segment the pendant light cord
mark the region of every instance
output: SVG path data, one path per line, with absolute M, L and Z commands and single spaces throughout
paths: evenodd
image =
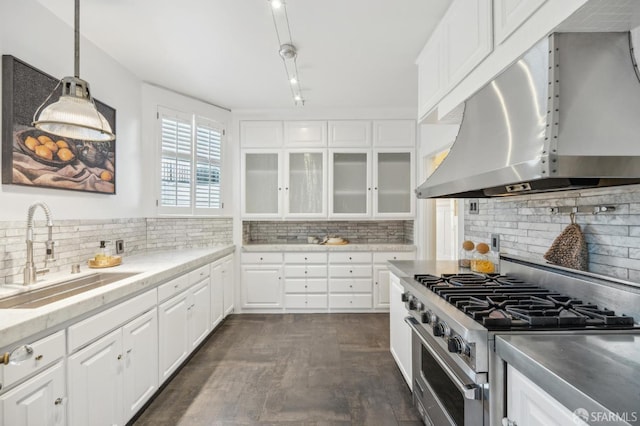
M 80 23 L 80 0 L 75 0 L 74 28 L 74 77 L 79 78 L 80 49 L 79 47 L 80 39 L 80 33 L 79 29 Z

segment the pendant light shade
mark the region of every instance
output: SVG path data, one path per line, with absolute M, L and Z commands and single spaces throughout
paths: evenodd
M 75 0 L 75 26 L 74 30 L 75 40 L 75 58 L 74 65 L 75 77 L 64 77 L 59 83 L 62 87 L 61 95 L 58 101 L 42 108 L 47 102 L 57 89 L 57 86 L 49 96 L 36 111 L 34 115 L 33 126 L 46 132 L 60 136 L 87 141 L 102 142 L 115 140 L 115 135 L 106 119 L 97 109 L 91 95 L 88 82 L 79 78 L 79 0 Z
M 97 110 L 90 93 L 88 82 L 75 77 L 66 77 L 61 80 L 62 93 L 58 101 L 49 105 L 41 111 L 38 118 L 34 120 L 33 125 L 39 129 L 59 136 L 88 141 L 110 141 L 116 139 L 111 127 L 103 115 Z

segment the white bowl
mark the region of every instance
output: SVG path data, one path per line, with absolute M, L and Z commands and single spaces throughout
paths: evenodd
M 332 244 L 338 244 L 344 242 L 344 239 L 337 237 L 331 237 L 333 238 L 328 238 L 327 243 Z

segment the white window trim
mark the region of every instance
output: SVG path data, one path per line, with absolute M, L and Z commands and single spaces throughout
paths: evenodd
M 154 139 L 154 142 L 157 148 L 155 157 L 156 173 L 155 183 L 156 203 L 156 211 L 159 216 L 223 216 L 225 211 L 224 208 L 224 193 L 225 187 L 223 183 L 225 179 L 225 169 L 224 153 L 226 145 L 226 132 L 224 124 L 216 120 L 201 116 L 195 113 L 189 113 L 157 105 Z M 191 122 L 192 141 L 191 160 L 192 163 L 190 180 L 191 184 L 191 205 L 188 207 L 161 206 L 162 176 L 162 124 L 161 117 L 175 118 Z M 221 133 L 220 185 L 221 204 L 221 208 L 196 208 L 195 189 L 196 157 L 197 155 L 195 143 L 195 139 L 196 127 L 198 123 L 202 123 L 211 128 L 219 129 Z

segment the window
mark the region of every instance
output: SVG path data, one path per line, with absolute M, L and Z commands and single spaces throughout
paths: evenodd
M 163 213 L 184 214 L 212 214 L 219 213 L 223 206 L 221 189 L 222 161 L 222 148 L 225 132 L 221 124 L 208 119 L 165 109 L 159 109 L 158 116 L 159 133 L 161 148 L 159 211 Z

